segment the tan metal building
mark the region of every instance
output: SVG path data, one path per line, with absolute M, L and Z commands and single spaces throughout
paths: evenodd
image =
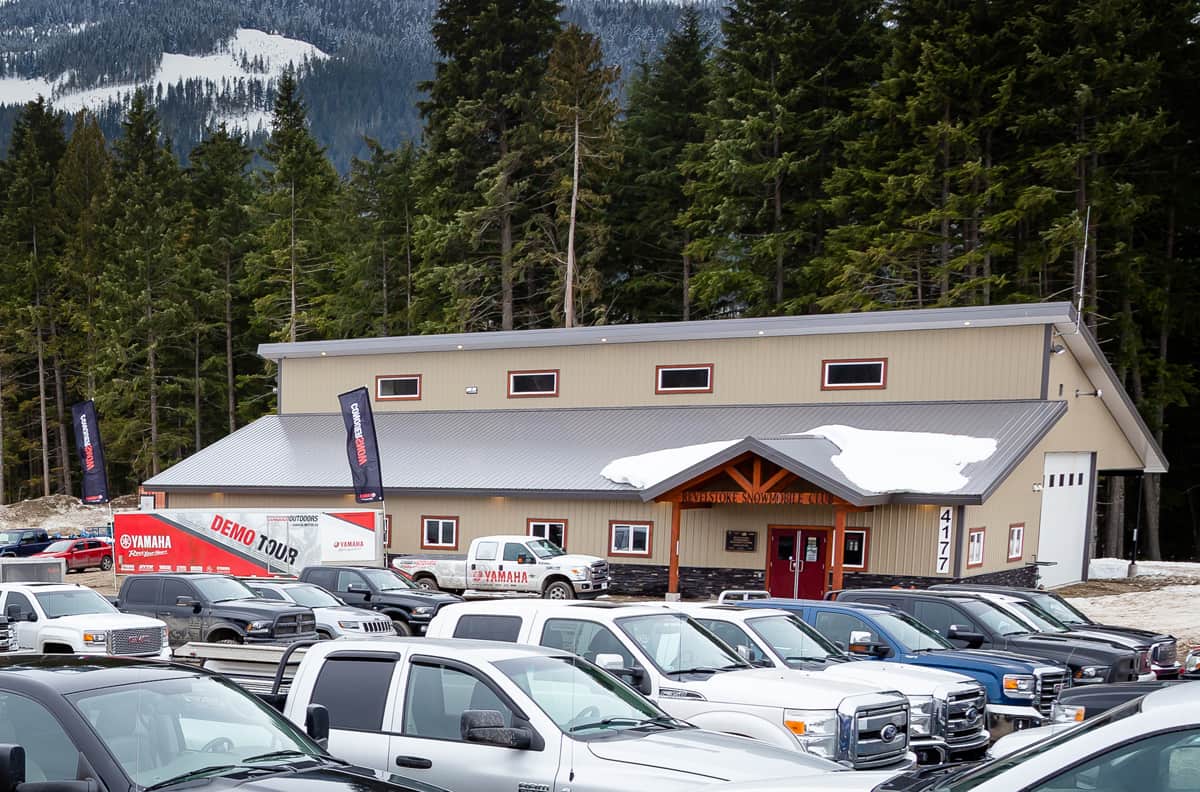
M 1085 578 L 1099 472 L 1165 471 L 1166 461 L 1086 328 L 1066 303 L 347 340 L 261 345 L 260 354 L 278 365 L 279 409 L 144 483 L 170 508 L 327 507 L 353 503 L 336 394 L 366 385 L 374 395 L 392 553 L 455 553 L 479 535 L 514 532 L 545 536 L 573 551 L 608 557 L 618 590 L 705 596 L 726 587 L 768 588 L 776 593 L 817 596 L 829 587 L 976 579 L 1057 585 Z

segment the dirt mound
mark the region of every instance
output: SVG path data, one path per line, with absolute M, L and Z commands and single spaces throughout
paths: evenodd
M 92 506 L 83 504 L 79 499 L 68 495 L 52 495 L 45 497 L 26 500 L 0 507 L 0 528 L 42 528 L 53 534 L 76 532 L 81 529 L 107 525 L 110 518 L 109 506 Z
M 1194 577 L 1166 576 L 1148 576 L 1131 579 L 1099 579 L 1055 589 L 1056 593 L 1064 597 L 1095 597 L 1156 590 L 1170 586 L 1187 585 L 1196 585 L 1199 581 Z

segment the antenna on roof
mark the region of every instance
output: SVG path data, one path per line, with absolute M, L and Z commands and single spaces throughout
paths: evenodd
M 1090 236 L 1090 203 L 1086 209 L 1083 236 L 1083 242 L 1079 272 L 1077 312 L 1075 332 L 1079 333 L 1081 322 L 1085 295 L 1086 271 L 1088 248 Z

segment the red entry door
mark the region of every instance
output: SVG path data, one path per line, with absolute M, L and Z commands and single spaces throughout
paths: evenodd
M 824 596 L 826 580 L 827 531 L 798 528 L 771 528 L 769 536 L 767 580 L 767 586 L 772 596 L 792 598 L 815 599 Z

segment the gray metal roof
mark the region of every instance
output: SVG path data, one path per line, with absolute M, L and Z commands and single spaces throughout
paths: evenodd
M 791 336 L 977 327 L 1074 323 L 1075 310 L 1068 302 L 947 308 L 657 323 L 589 326 L 565 328 L 424 335 L 261 344 L 258 350 L 261 357 L 274 360 L 292 357 L 386 354 L 491 349 L 532 348 L 580 345 L 718 339 L 765 336 Z
M 823 425 L 839 424 L 866 429 L 947 433 L 996 438 L 998 450 L 988 459 L 964 468 L 969 484 L 953 495 L 883 496 L 889 502 L 979 503 L 992 492 L 1066 411 L 1066 403 L 1053 401 L 997 401 L 989 402 L 892 403 L 451 411 L 377 413 L 376 417 L 385 489 L 390 494 L 530 495 L 647 499 L 654 495 L 601 477 L 602 468 L 616 458 L 700 443 L 743 439 L 732 449 L 751 450 L 856 503 L 881 502 L 878 495 L 856 489 L 829 460 L 838 449 L 824 439 L 785 437 Z M 145 482 L 146 487 L 170 491 L 281 492 L 294 491 L 351 492 L 343 425 L 340 414 L 265 416 Z

